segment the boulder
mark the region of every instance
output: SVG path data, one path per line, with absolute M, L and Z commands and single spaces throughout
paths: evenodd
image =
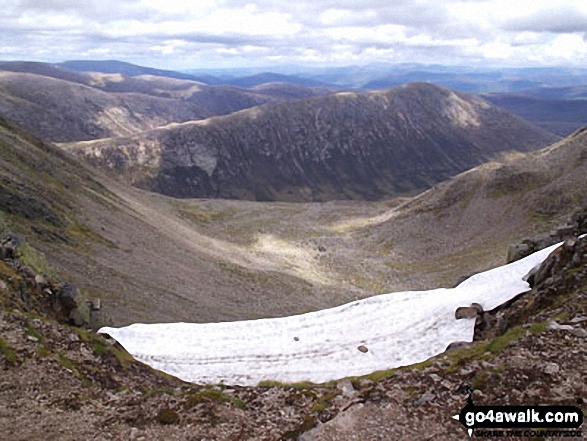
M 66 283 L 57 294 L 54 306 L 58 315 L 61 320 L 77 326 L 88 326 L 90 322 L 90 309 L 87 300 L 78 291 L 76 286 L 70 283 Z
M 445 350 L 445 352 L 449 352 L 455 350 L 457 350 L 470 347 L 473 343 L 472 342 L 460 341 L 456 341 L 458 342 L 453 342 L 449 344 Z
M 476 307 L 470 306 L 468 307 L 460 307 L 456 309 L 455 313 L 455 317 L 457 320 L 461 319 L 465 319 L 476 318 L 479 313 L 479 311 Z
M 513 244 L 509 246 L 507 254 L 507 263 L 511 263 L 521 259 L 532 253 L 533 248 L 527 243 L 522 243 L 518 244 Z

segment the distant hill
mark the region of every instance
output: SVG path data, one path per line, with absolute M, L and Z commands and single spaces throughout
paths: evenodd
M 332 85 L 319 81 L 306 78 L 300 76 L 279 74 L 268 72 L 261 73 L 250 76 L 233 78 L 225 81 L 224 83 L 239 87 L 250 88 L 269 83 L 280 83 L 298 85 L 309 87 L 332 87 Z
M 244 89 L 231 86 L 210 86 L 197 81 L 150 75 L 128 76 L 118 73 L 72 72 L 44 63 L 15 62 L 0 64 L 0 114 L 10 118 L 38 136 L 57 142 L 77 141 L 125 135 L 151 129 L 173 122 L 182 122 L 201 119 L 215 115 L 222 115 L 264 104 L 305 97 L 332 93 L 331 89 L 275 84 L 252 89 Z
M 587 124 L 587 99 L 550 99 L 538 98 L 526 95 L 504 94 L 486 94 L 482 96 L 487 100 L 524 119 L 544 129 L 561 136 L 567 136 Z
M 96 72 L 114 74 L 121 74 L 127 76 L 132 76 L 149 75 L 202 82 L 208 84 L 215 84 L 220 83 L 218 79 L 212 76 L 198 76 L 175 71 L 158 69 L 140 66 L 125 62 L 114 60 L 73 60 L 55 64 L 59 68 L 75 72 Z
M 71 145 L 72 150 L 97 165 L 114 171 L 137 186 L 177 197 L 215 197 L 264 200 L 289 200 L 376 199 L 393 195 L 415 193 L 494 157 L 499 153 L 512 150 L 523 151 L 540 148 L 556 140 L 556 136 L 529 124 L 479 98 L 425 83 L 417 83 L 390 90 L 360 94 L 343 93 L 257 107 L 225 116 L 171 126 L 132 136 Z
M 5 115 L 36 135 L 57 142 L 93 139 L 114 136 L 122 136 L 157 127 L 171 122 L 201 119 L 212 115 L 208 111 L 193 103 L 168 98 L 136 93 L 108 93 L 83 84 L 34 74 L 0 71 L 0 115 Z

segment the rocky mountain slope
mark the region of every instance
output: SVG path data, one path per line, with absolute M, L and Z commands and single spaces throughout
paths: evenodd
M 401 199 L 383 202 L 340 201 L 323 204 L 297 204 L 218 200 L 178 200 L 133 189 L 87 169 L 67 155 L 3 121 L 0 155 L 1 209 L 12 230 L 26 238 L 28 244 L 52 261 L 52 270 L 78 285 L 90 297 L 101 297 L 104 311 L 118 327 L 133 322 L 193 321 L 198 322 L 247 319 L 295 314 L 339 305 L 360 298 L 393 291 L 451 286 L 464 274 L 501 264 L 508 243 L 534 231 L 547 231 L 560 218 L 570 213 L 585 196 L 585 134 L 579 134 L 544 152 L 483 167 L 412 200 Z M 490 170 L 507 169 L 515 185 L 493 184 L 497 189 L 487 192 L 477 185 L 489 185 Z M 526 161 L 538 174 L 527 182 L 523 180 Z M 534 168 L 534 158 L 541 158 Z
M 415 193 L 509 150 L 525 151 L 540 148 L 555 140 L 555 136 L 539 129 L 478 98 L 433 85 L 421 83 L 390 90 L 361 94 L 345 93 L 254 108 L 227 116 L 175 125 L 140 134 L 71 145 L 67 148 L 98 166 L 114 171 L 136 186 L 178 197 L 213 197 L 266 200 L 316 201 L 338 199 L 376 199 L 391 195 Z
M 221 85 L 212 86 L 193 80 L 188 74 L 177 78 L 158 76 L 153 73 L 134 76 L 128 76 L 117 73 L 89 72 L 73 72 L 44 63 L 0 63 L 0 114 L 8 117 L 36 135 L 55 142 L 77 141 L 116 136 L 123 136 L 151 129 L 170 123 L 201 119 L 215 115 L 221 115 L 264 104 L 303 97 L 330 94 L 332 89 L 316 87 L 306 87 L 274 83 L 251 90 Z
M 106 93 L 93 87 L 69 81 L 25 73 L 0 72 L 0 114 L 7 116 L 33 133 L 55 142 L 92 139 L 110 136 L 122 136 L 157 127 L 175 121 L 186 121 L 210 116 L 210 112 L 192 103 L 137 93 Z

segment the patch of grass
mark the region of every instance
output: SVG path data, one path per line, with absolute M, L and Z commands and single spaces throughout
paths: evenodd
M 22 262 L 26 265 L 31 267 L 36 273 L 43 274 L 47 275 L 51 277 L 55 277 L 55 272 L 53 268 L 49 265 L 44 254 L 40 252 L 28 244 L 24 242 L 18 250 L 18 256 Z
M 169 408 L 165 408 L 160 410 L 157 416 L 157 418 L 158 422 L 164 425 L 169 425 L 177 423 L 179 420 L 179 415 L 173 410 Z
M 17 361 L 17 357 L 13 349 L 8 345 L 4 339 L 0 337 L 0 353 L 4 354 L 8 363 L 12 365 L 15 365 Z
M 119 247 L 113 242 L 107 239 L 94 231 L 90 228 L 79 222 L 75 221 L 70 223 L 66 229 L 66 234 L 72 239 L 79 244 L 83 246 L 89 243 L 94 243 L 99 244 L 111 249 L 115 249 Z
M 59 364 L 63 366 L 65 368 L 73 373 L 75 377 L 82 381 L 87 381 L 87 380 L 73 361 L 68 358 L 63 354 L 59 352 L 57 355 Z
M 129 353 L 110 344 L 101 336 L 88 331 L 82 328 L 74 327 L 69 327 L 73 332 L 77 333 L 81 341 L 91 347 L 98 355 L 105 355 L 112 354 L 118 361 L 121 367 L 126 369 L 131 362 L 132 364 L 135 360 Z
M 51 352 L 43 345 L 39 345 L 35 350 L 35 351 L 39 357 L 44 358 L 46 358 L 51 355 Z
M 324 411 L 331 407 L 333 403 L 332 402 L 339 394 L 339 392 L 336 388 L 325 393 L 324 395 L 320 396 L 310 409 L 310 413 L 319 413 Z
M 152 389 L 143 392 L 143 398 L 146 399 L 156 395 L 174 395 L 175 393 L 174 389 L 170 387 L 161 387 Z
M 257 387 L 266 387 L 264 388 L 273 387 L 291 388 L 300 389 L 306 389 L 317 386 L 319 386 L 315 384 L 310 382 L 306 382 L 284 383 L 280 382 L 271 380 L 265 380 L 258 383 Z
M 204 389 L 188 396 L 184 406 L 187 409 L 191 409 L 199 403 L 207 400 L 215 402 L 226 402 L 230 403 L 234 405 L 239 409 L 244 410 L 246 406 L 244 402 L 238 398 L 234 396 L 217 389 Z
M 95 352 L 101 355 L 103 355 L 109 352 L 109 345 L 100 341 L 94 341 L 91 346 L 94 351 Z
M 477 390 L 481 390 L 485 388 L 488 379 L 490 375 L 488 372 L 484 371 L 477 373 L 471 381 L 471 385 L 472 389 Z
M 236 209 L 230 208 L 220 211 L 211 211 L 204 209 L 197 203 L 183 203 L 179 202 L 174 204 L 178 210 L 181 217 L 194 223 L 199 224 L 206 224 L 214 222 L 219 222 L 231 218 L 236 214 Z
M 42 344 L 44 340 L 44 336 L 35 328 L 31 325 L 27 324 L 25 329 L 26 329 L 26 334 L 35 338 Z
M 433 358 L 417 363 L 411 365 L 385 370 L 376 371 L 370 374 L 364 376 L 352 377 L 348 379 L 353 383 L 357 383 L 358 385 L 359 380 L 365 379 L 377 382 L 395 375 L 398 371 L 403 370 L 422 370 L 427 368 L 433 364 L 435 360 Z

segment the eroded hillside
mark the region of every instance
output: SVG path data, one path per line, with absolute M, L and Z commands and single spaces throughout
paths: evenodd
M 107 139 L 66 146 L 95 165 L 112 171 L 136 186 L 176 197 L 215 197 L 258 200 L 317 201 L 340 199 L 377 199 L 388 196 L 415 193 L 494 157 L 501 152 L 513 150 L 524 151 L 540 148 L 556 140 L 555 136 L 539 129 L 478 98 L 433 85 L 421 83 L 389 90 L 362 94 L 346 93 L 257 107 L 227 116 L 174 125 L 129 137 Z

